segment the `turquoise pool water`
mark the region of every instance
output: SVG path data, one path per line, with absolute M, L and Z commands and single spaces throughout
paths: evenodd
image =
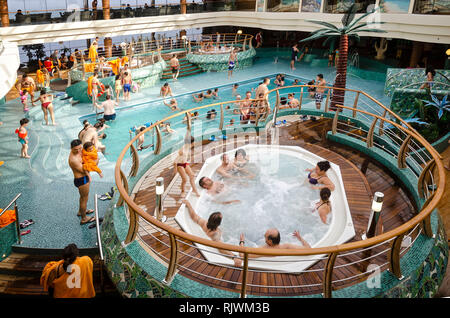
M 106 147 L 105 157 L 109 161 L 115 161 L 122 150 L 130 140 L 130 132 L 131 128 L 145 125 L 149 125 L 161 119 L 176 113 L 165 106 L 162 99 L 153 101 L 132 107 L 126 107 L 118 108 L 116 120 L 106 123 L 110 127 L 103 131 L 107 134 L 107 138 L 101 141 Z M 205 98 L 202 102 L 197 102 L 193 99 L 192 94 L 196 94 L 207 90 L 197 91 L 191 93 L 175 96 L 181 110 L 186 110 L 205 105 L 226 101 L 234 101 L 236 98 L 232 94 L 232 85 L 228 85 L 217 86 L 219 98 Z M 213 131 L 218 128 L 220 117 L 220 105 L 215 107 L 199 110 L 199 119 L 192 121 L 193 125 L 193 131 L 198 135 L 206 131 Z M 164 133 L 163 136 L 165 142 L 174 143 L 183 139 L 186 125 L 183 121 L 184 116 L 179 116 L 168 121 L 176 133 L 172 134 Z M 252 92 L 252 98 L 256 98 L 254 91 L 266 76 L 253 79 L 248 81 L 236 82 L 239 85 L 236 91 L 244 100 L 247 92 Z M 234 105 L 230 103 L 231 109 L 225 111 L 225 117 L 224 122 L 226 126 L 233 118 L 236 126 L 239 124 L 239 115 L 233 114 L 232 110 Z M 300 84 L 307 84 L 308 80 L 295 76 L 291 76 L 285 75 L 285 86 L 292 86 L 295 79 L 299 80 Z M 288 93 L 293 92 L 296 98 L 300 98 L 300 88 L 288 88 L 283 91 L 283 96 L 287 96 Z M 211 109 L 217 110 L 217 117 L 213 120 L 206 119 L 207 111 Z M 96 120 L 95 115 L 89 115 L 80 117 L 80 123 L 86 119 L 94 124 Z M 277 74 L 267 75 L 271 80 L 269 90 L 276 88 L 274 81 Z M 145 144 L 154 143 L 155 139 L 151 134 L 147 134 Z M 275 104 L 275 94 L 271 94 L 269 100 L 272 110 Z M 308 93 L 304 90 L 303 97 L 305 102 L 310 102 L 313 100 L 308 100 Z M 171 97 L 168 97 L 165 102 L 170 102 Z M 211 87 L 212 90 L 217 87 Z M 134 137 L 134 132 L 131 136 Z

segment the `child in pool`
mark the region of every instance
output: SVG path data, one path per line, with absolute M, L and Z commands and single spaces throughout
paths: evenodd
M 26 118 L 24 118 L 20 120 L 20 127 L 14 131 L 18 134 L 18 141 L 22 144 L 21 155 L 22 158 L 30 158 L 27 151 L 28 149 L 27 132 L 26 127 L 30 121 Z
M 28 91 L 26 90 L 21 90 L 20 92 L 20 96 L 21 102 L 23 106 L 23 111 L 25 112 L 29 111 L 28 104 L 27 106 L 28 95 Z
M 99 160 L 97 150 L 92 142 L 86 142 L 83 146 L 82 154 L 83 168 L 86 171 L 94 171 L 98 173 L 101 178 L 103 178 L 103 176 L 102 172 L 98 167 L 97 165 Z

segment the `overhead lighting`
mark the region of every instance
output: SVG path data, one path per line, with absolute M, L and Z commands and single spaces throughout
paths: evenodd
M 237 34 L 241 35 L 243 32 L 242 30 L 239 30 L 238 29 Z
M 446 51 L 446 55 L 449 56 L 450 56 L 450 49 L 447 49 Z

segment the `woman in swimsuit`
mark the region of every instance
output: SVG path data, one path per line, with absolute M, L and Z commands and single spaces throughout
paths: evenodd
M 185 194 L 185 186 L 188 179 L 191 185 L 193 191 L 198 198 L 200 196 L 197 190 L 195 183 L 195 177 L 193 172 L 189 165 L 189 160 L 191 147 L 194 141 L 194 137 L 191 137 L 190 143 L 186 142 L 180 150 L 179 149 L 178 155 L 174 162 L 174 168 L 175 176 L 178 172 L 182 178 L 181 187 L 181 192 L 180 196 L 183 197 Z
M 330 163 L 327 161 L 322 161 L 317 163 L 316 167 L 312 169 L 306 169 L 306 171 L 309 171 L 308 178 L 308 180 L 312 188 L 315 189 L 329 188 L 332 191 L 334 191 L 335 187 L 333 183 L 328 177 L 326 173 L 326 172 L 330 167 Z
M 246 166 L 249 161 L 249 159 L 244 149 L 238 149 L 235 154 L 234 164 L 239 168 L 244 168 L 242 167 Z
M 44 114 L 44 118 L 45 120 L 47 126 L 48 124 L 48 112 L 50 113 L 51 121 L 52 121 L 52 125 L 56 125 L 54 115 L 54 111 L 52 102 L 53 98 L 53 94 L 47 94 L 46 90 L 42 89 L 40 92 L 40 96 L 35 100 L 32 102 L 36 102 L 38 99 L 41 103 L 41 107 Z
M 327 217 L 328 215 L 331 211 L 331 203 L 329 199 L 331 195 L 331 193 L 330 189 L 326 188 L 322 188 L 320 191 L 320 201 L 316 203 L 315 208 L 312 212 L 317 211 L 321 220 L 324 224 L 328 224 L 327 221 Z
M 210 215 L 207 221 L 201 218 L 194 210 L 192 206 L 188 200 L 182 200 L 188 210 L 190 216 L 193 221 L 198 224 L 209 238 L 214 241 L 218 242 L 222 241 L 222 231 L 219 227 L 221 223 L 222 219 L 222 213 L 218 212 L 215 212 Z M 242 261 L 230 251 L 224 250 L 219 249 L 219 253 L 220 252 L 229 256 L 233 259 L 235 266 L 242 266 Z
M 172 91 L 168 83 L 167 82 L 161 87 L 160 92 L 160 96 L 165 97 L 168 95 L 173 96 Z

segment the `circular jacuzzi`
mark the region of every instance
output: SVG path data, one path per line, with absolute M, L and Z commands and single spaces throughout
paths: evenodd
M 212 212 L 220 211 L 223 216 L 221 225 L 223 242 L 238 246 L 240 234 L 244 233 L 246 240 L 246 246 L 257 247 L 264 245 L 264 232 L 270 228 L 277 228 L 281 236 L 281 243 L 301 244 L 292 234 L 296 229 L 312 247 L 320 247 L 341 244 L 353 238 L 355 234 L 339 167 L 331 162 L 327 175 L 336 186 L 330 198 L 332 211 L 328 216 L 327 222 L 323 223 L 314 207 L 319 198 L 319 190 L 311 188 L 307 180 L 307 168 L 314 168 L 317 162 L 324 159 L 300 147 L 292 146 L 262 145 L 247 145 L 240 148 L 246 151 L 249 161 L 245 168 L 246 172 L 235 178 L 223 178 L 215 172 L 221 164 L 221 154 L 207 159 L 197 176 L 197 185 L 200 178 L 205 176 L 225 184 L 224 190 L 219 194 L 210 197 L 205 190 L 201 190 L 199 198 L 189 193 L 187 197 L 197 214 L 206 220 Z M 249 267 L 268 270 L 296 272 L 300 272 L 315 263 L 319 256 L 309 257 L 262 257 L 249 260 Z M 192 221 L 186 208 L 183 204 L 177 213 L 175 219 L 184 231 L 204 238 L 208 238 L 199 226 Z M 232 259 L 219 255 L 217 249 L 197 244 L 204 257 L 211 263 L 233 265 Z M 233 161 L 237 148 L 227 152 L 228 157 Z M 239 200 L 232 204 L 221 204 L 223 201 Z

